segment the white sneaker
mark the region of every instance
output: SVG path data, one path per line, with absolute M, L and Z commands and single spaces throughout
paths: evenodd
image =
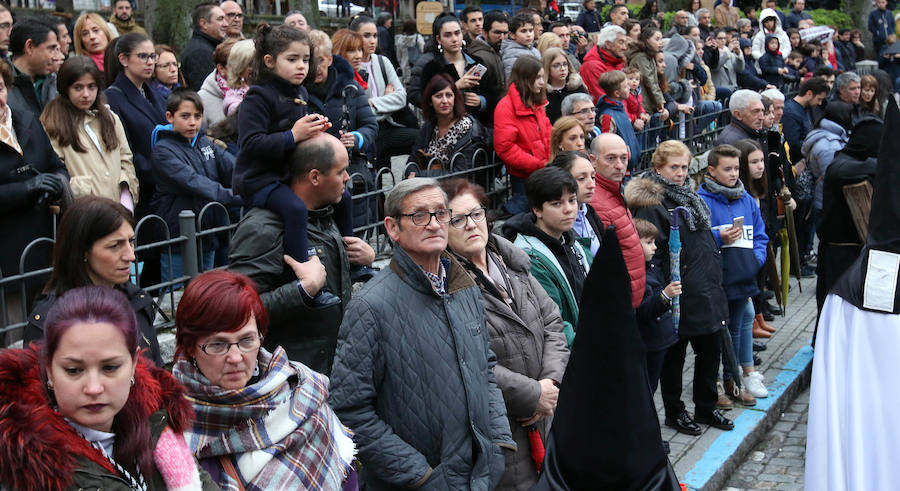
M 758 398 L 764 398 L 768 397 L 768 392 L 763 383 L 763 376 L 760 372 L 756 371 L 747 375 L 743 378 L 745 389 L 755 397 Z

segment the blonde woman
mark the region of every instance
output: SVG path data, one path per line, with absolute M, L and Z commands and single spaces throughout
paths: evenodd
M 586 130 L 583 124 L 574 116 L 564 116 L 557 120 L 552 129 L 550 138 L 551 154 L 551 162 L 560 152 L 570 151 L 585 152 L 585 142 Z
M 537 49 L 541 54 L 545 53 L 547 49 L 554 48 L 562 48 L 562 44 L 561 40 L 558 35 L 551 32 L 542 34 L 538 39 L 537 44 Z
M 566 52 L 556 46 L 543 51 L 542 59 L 544 78 L 546 85 L 548 103 L 546 107 L 546 113 L 552 125 L 561 115 L 562 100 L 567 96 L 574 93 L 587 93 L 587 90 L 578 72 L 573 66 Z
M 101 72 L 105 72 L 104 61 L 104 57 L 105 51 L 109 43 L 114 37 L 106 22 L 98 13 L 86 12 L 80 15 L 76 20 L 72 35 L 73 43 L 76 55 L 90 56 Z
M 247 39 L 236 42 L 232 48 L 228 56 L 227 67 L 227 86 L 224 91 L 223 108 L 225 115 L 229 116 L 235 112 L 241 103 L 249 88 L 248 78 L 251 71 L 251 64 L 253 60 L 255 52 L 255 45 L 253 39 Z

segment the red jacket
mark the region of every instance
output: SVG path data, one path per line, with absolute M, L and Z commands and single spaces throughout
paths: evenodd
M 544 168 L 550 157 L 550 135 L 552 126 L 545 112 L 546 101 L 542 104 L 529 108 L 525 106 L 515 85 L 511 84 L 506 95 L 500 100 L 495 109 L 493 142 L 495 151 L 505 164 L 508 172 L 513 176 L 524 179 L 528 178 L 533 171 Z
M 579 73 L 590 94 L 593 98 L 595 104 L 599 101 L 600 97 L 605 94 L 599 85 L 599 79 L 602 74 L 613 70 L 622 70 L 625 66 L 625 59 L 615 57 L 605 49 L 595 46 L 585 54 Z
M 630 120 L 634 122 L 640 114 L 644 112 L 642 95 L 639 93 L 630 92 L 629 97 L 623 101 L 625 108 Z
M 643 251 L 631 213 L 626 206 L 624 198 L 620 190 L 620 183 L 609 180 L 597 174 L 595 192 L 590 203 L 604 224 L 608 225 L 613 224 L 616 228 L 616 234 L 619 241 L 631 281 L 632 304 L 635 309 L 641 304 L 645 288 L 645 261 Z

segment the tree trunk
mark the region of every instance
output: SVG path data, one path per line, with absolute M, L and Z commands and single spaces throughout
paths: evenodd
M 192 29 L 190 16 L 195 5 L 199 4 L 202 0 L 146 0 L 145 21 L 145 27 L 156 44 L 168 44 L 180 53 L 182 49 L 191 35 Z

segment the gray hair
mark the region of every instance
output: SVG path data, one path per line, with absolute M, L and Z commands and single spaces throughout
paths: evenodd
M 747 109 L 752 102 L 761 102 L 761 95 L 754 91 L 746 89 L 741 89 L 734 92 L 729 99 L 729 106 L 732 111 L 743 111 Z
M 696 16 L 699 18 L 700 15 L 706 14 L 710 14 L 710 13 L 709 9 L 705 8 L 701 8 L 696 11 Z
M 395 185 L 386 198 L 384 205 L 384 210 L 385 216 L 396 217 L 400 216 L 403 212 L 402 206 L 405 198 L 412 194 L 425 189 L 434 188 L 440 190 L 443 196 L 445 205 L 448 203 L 448 198 L 445 192 L 441 189 L 438 180 L 431 178 L 414 177 L 406 179 Z
M 615 25 L 609 25 L 611 26 L 604 27 L 597 36 L 596 44 L 600 46 L 604 46 L 607 42 L 611 43 L 615 41 L 616 37 L 620 34 L 627 37 L 627 34 L 623 28 L 619 26 Z
M 746 18 L 739 18 L 737 22 L 736 26 L 739 31 L 742 27 L 747 26 L 751 26 L 752 24 L 751 20 Z
M 588 94 L 579 92 L 568 95 L 564 98 L 561 104 L 561 112 L 562 116 L 568 116 L 573 114 L 575 104 L 579 102 L 588 102 L 592 105 L 594 104 L 592 97 Z
M 835 79 L 835 89 L 839 91 L 845 89 L 852 82 L 861 82 L 861 77 L 857 73 L 853 72 L 844 72 Z
M 773 88 L 769 88 L 771 89 L 767 89 L 761 93 L 761 96 L 766 98 L 772 101 L 780 101 L 784 102 L 785 98 L 784 94 L 780 90 Z

